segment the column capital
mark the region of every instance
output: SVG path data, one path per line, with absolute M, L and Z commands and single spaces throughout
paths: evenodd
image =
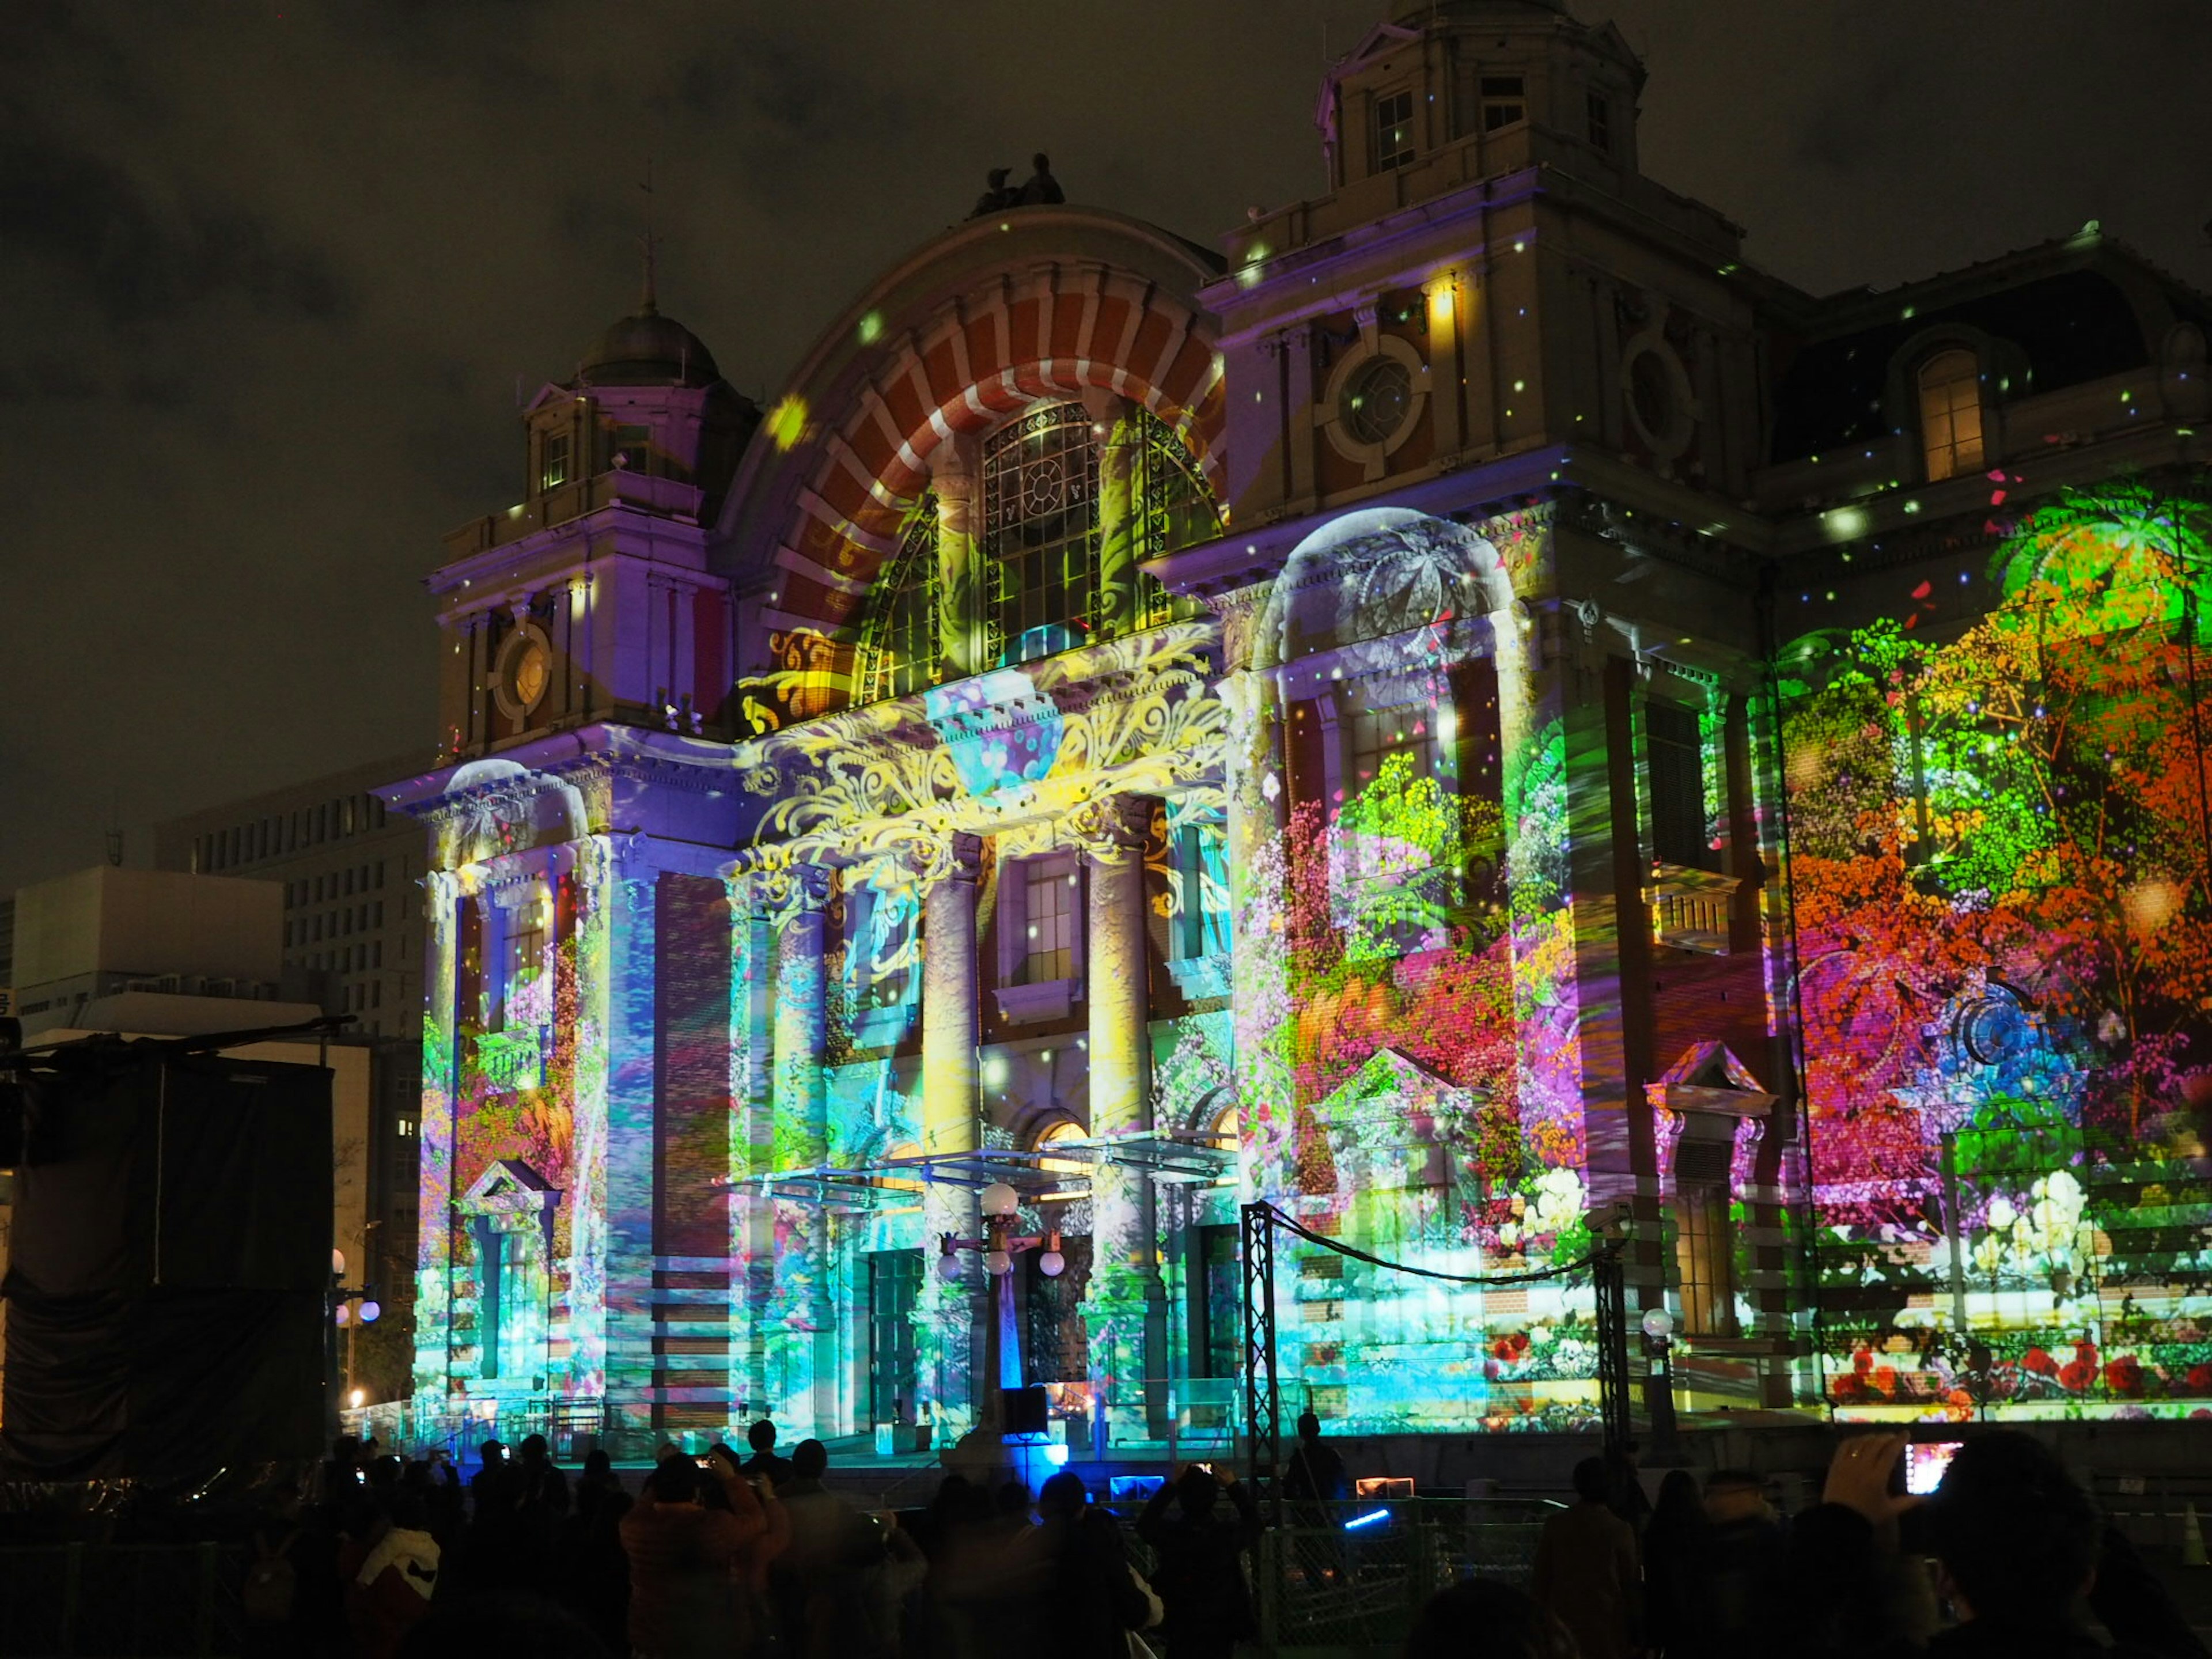
M 981 836 L 969 832 L 949 831 L 921 836 L 909 846 L 906 857 L 918 883 L 926 889 L 945 880 L 973 885 L 981 878 L 982 844 Z
M 1122 864 L 1140 858 L 1149 836 L 1152 802 L 1148 797 L 1127 794 L 1098 796 L 1080 804 L 1054 827 L 1058 839 L 1074 846 L 1087 860 L 1104 866 Z
M 802 862 L 754 872 L 750 879 L 754 911 L 777 923 L 785 922 L 800 915 L 818 914 L 826 908 L 833 872 L 825 866 Z

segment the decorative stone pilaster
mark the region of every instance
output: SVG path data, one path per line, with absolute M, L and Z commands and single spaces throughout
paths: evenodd
M 826 1031 L 824 933 L 830 874 L 821 866 L 802 865 L 763 878 L 775 953 L 772 1087 L 774 1121 L 770 1167 L 777 1171 L 818 1166 L 827 1155 L 827 1093 L 823 1063 Z M 775 1419 L 793 1428 L 804 1422 L 817 1435 L 834 1432 L 834 1354 L 823 1352 L 835 1340 L 828 1281 L 832 1264 L 829 1211 L 821 1206 L 780 1201 L 775 1205 L 773 1292 L 764 1342 L 766 1401 Z
M 1237 1091 L 1241 1125 L 1241 1194 L 1243 1200 L 1281 1196 L 1292 1152 L 1295 1107 L 1291 1042 L 1295 1030 L 1288 970 L 1287 884 L 1283 829 L 1288 805 L 1278 694 L 1271 672 L 1245 666 L 1228 676 L 1219 689 L 1231 714 L 1225 748 L 1228 858 L 1231 891 L 1231 986 Z
M 621 836 L 611 843 L 601 896 L 604 968 L 593 997 L 603 1020 L 605 1115 L 604 1327 L 608 1423 L 625 1455 L 650 1449 L 647 1441 L 658 1431 L 655 1422 L 654 1248 L 658 1034 L 656 960 L 658 872 L 640 838 Z
M 1097 636 L 1115 639 L 1134 628 L 1144 506 L 1140 497 L 1145 432 L 1133 407 L 1122 398 L 1091 399 L 1094 424 L 1105 428 L 1105 437 L 1099 452 L 1098 506 L 1098 585 L 1094 604 Z
M 976 979 L 976 891 L 981 845 L 975 836 L 952 834 L 929 848 L 916 875 L 923 890 L 922 1106 L 924 1151 L 932 1154 L 974 1151 L 979 1144 L 978 1000 Z M 949 1281 L 938 1273 L 937 1240 L 945 1233 L 973 1237 L 980 1229 L 975 1195 L 967 1188 L 933 1182 L 924 1199 L 926 1275 L 915 1313 L 921 1383 L 938 1447 L 949 1446 L 976 1423 L 981 1320 L 991 1316 L 981 1302 L 981 1266 L 972 1252 L 959 1253 L 960 1273 Z
M 446 1411 L 452 1340 L 451 1282 L 457 1046 L 459 880 L 451 871 L 432 871 L 423 878 L 426 951 L 420 1121 L 414 1390 L 419 1408 L 434 1413 Z
M 933 460 L 931 485 L 937 499 L 939 575 L 937 592 L 940 678 L 946 680 L 965 678 L 991 666 L 985 659 L 982 593 L 975 517 L 975 481 L 957 441 L 945 447 Z
M 732 1122 L 730 1139 L 732 1310 L 730 1361 L 733 1425 L 757 1413 L 768 1401 L 766 1344 L 775 1289 L 775 1203 L 748 1183 L 771 1171 L 774 1149 L 772 971 L 775 945 L 761 878 L 733 870 L 726 878 L 732 927 L 730 1083 Z

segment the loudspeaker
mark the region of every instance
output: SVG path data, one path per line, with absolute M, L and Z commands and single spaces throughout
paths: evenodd
M 1001 1389 L 1001 1409 L 1004 1433 L 1042 1435 L 1048 1431 L 1048 1400 L 1047 1391 L 1042 1384 L 1019 1389 Z

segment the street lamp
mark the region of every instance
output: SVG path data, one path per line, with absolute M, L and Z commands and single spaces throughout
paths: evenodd
M 962 1278 L 961 1251 L 980 1253 L 987 1275 L 995 1287 L 991 1297 L 994 1313 L 986 1328 L 987 1369 L 993 1374 L 996 1387 L 981 1392 L 984 1408 L 979 1414 L 983 1425 L 995 1431 L 1001 1422 L 1000 1398 L 1006 1387 L 1019 1388 L 1021 1374 L 1019 1326 L 1016 1315 L 1012 1274 L 1016 1257 L 1025 1250 L 1038 1249 L 1037 1269 L 1047 1278 L 1057 1278 L 1066 1267 L 1060 1234 L 1054 1229 L 1038 1236 L 1017 1236 L 1021 1194 L 1006 1182 L 993 1182 L 977 1194 L 983 1237 L 976 1238 L 940 1234 L 938 1271 L 941 1279 L 951 1284 Z

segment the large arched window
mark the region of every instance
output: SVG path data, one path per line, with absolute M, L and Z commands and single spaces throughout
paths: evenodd
M 1224 518 L 1203 474 L 1175 428 L 1139 407 L 1104 427 L 1079 402 L 1036 404 L 983 440 L 976 546 L 982 665 L 1006 666 L 1194 614 L 1192 603 L 1173 598 L 1139 568 L 1143 562 L 1219 534 Z M 898 547 L 881 570 L 860 627 L 854 672 L 859 702 L 909 696 L 938 683 L 944 672 L 945 594 L 938 497 L 926 493 L 908 515 Z
M 1002 665 L 1018 663 L 1188 614 L 1135 564 L 1220 533 L 1221 512 L 1176 431 L 1142 408 L 1108 428 L 1094 422 L 1084 405 L 1073 402 L 1037 405 L 992 435 L 983 446 L 981 547 L 985 579 L 987 659 Z
M 861 635 L 859 661 L 862 702 L 913 694 L 937 683 L 939 654 L 939 507 L 934 493 L 926 493 L 910 513 L 897 550 L 884 570 Z
M 1078 403 L 1037 406 L 992 435 L 984 446 L 982 549 L 988 594 L 990 655 L 1001 661 L 1021 662 L 1085 643 L 1094 635 L 1099 540 L 1099 450 L 1088 412 Z
M 1941 351 L 1923 361 L 1917 376 L 1922 439 L 1927 479 L 1932 482 L 1980 470 L 1984 461 L 1979 367 L 1973 352 L 1956 348 Z

